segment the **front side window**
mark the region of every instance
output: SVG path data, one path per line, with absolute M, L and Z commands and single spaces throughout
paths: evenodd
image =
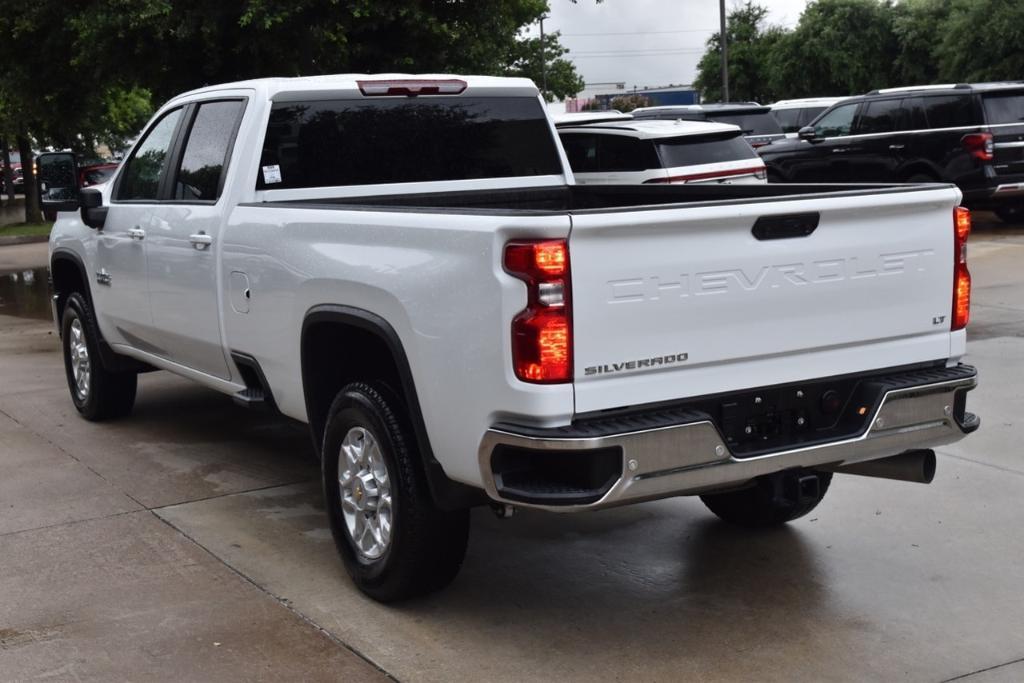
M 227 163 L 227 155 L 234 137 L 236 126 L 244 107 L 244 102 L 235 100 L 210 102 L 201 104 L 193 122 L 176 177 L 173 199 L 184 200 L 215 201 L 218 197 L 223 172 Z
M 550 175 L 562 175 L 559 153 L 545 113 L 537 98 L 527 97 L 456 97 L 374 98 L 274 103 L 272 108 L 257 176 L 257 189 L 284 189 Z
M 160 181 L 163 174 L 174 133 L 182 112 L 180 108 L 167 113 L 153 126 L 135 149 L 122 174 L 117 193 L 117 200 L 157 200 Z
M 822 116 L 815 124 L 815 133 L 817 137 L 832 137 L 845 136 L 850 134 L 854 116 L 858 107 L 858 103 L 851 103 L 837 106 Z

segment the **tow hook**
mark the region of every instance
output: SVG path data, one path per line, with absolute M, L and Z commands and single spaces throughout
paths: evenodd
M 508 519 L 514 516 L 515 511 L 515 507 L 509 504 L 497 503 L 491 503 L 491 508 L 495 515 L 500 519 Z
M 760 485 L 769 489 L 772 497 L 778 504 L 802 505 L 814 502 L 820 499 L 821 493 L 819 476 L 804 470 L 789 470 L 766 476 L 760 479 Z

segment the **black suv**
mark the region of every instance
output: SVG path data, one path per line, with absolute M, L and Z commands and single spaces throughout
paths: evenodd
M 972 208 L 991 209 L 1005 222 L 1024 219 L 1024 81 L 897 88 L 876 91 L 836 103 L 799 132 L 798 139 L 779 140 L 758 150 L 766 164 L 769 182 L 944 182 L 958 184 L 964 195 L 964 203 Z
M 742 130 L 748 143 L 755 148 L 765 145 L 774 140 L 784 138 L 784 132 L 772 114 L 770 107 L 760 105 L 754 102 L 648 107 L 635 109 L 631 113 L 635 119 L 654 119 L 712 121 L 735 125 Z

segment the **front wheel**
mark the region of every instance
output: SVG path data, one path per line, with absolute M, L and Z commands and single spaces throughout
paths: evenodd
M 454 579 L 462 563 L 468 542 L 469 510 L 445 511 L 436 507 L 429 491 L 415 440 L 400 401 L 382 385 L 361 383 L 348 384 L 335 398 L 329 411 L 322 452 L 323 488 L 332 535 L 347 570 L 358 588 L 370 597 L 381 602 L 391 602 L 426 594 L 443 588 Z
M 72 400 L 79 413 L 91 422 L 127 415 L 131 412 L 137 392 L 137 374 L 133 372 L 112 372 L 103 367 L 99 352 L 100 337 L 89 303 L 82 295 L 76 292 L 69 295 L 65 305 L 62 320 L 62 347 L 68 384 Z
M 751 528 L 761 528 L 777 526 L 806 515 L 820 503 L 827 491 L 833 475 L 827 472 L 783 472 L 756 479 L 753 486 L 738 490 L 715 494 L 702 494 L 701 499 L 712 512 L 725 521 L 740 526 Z

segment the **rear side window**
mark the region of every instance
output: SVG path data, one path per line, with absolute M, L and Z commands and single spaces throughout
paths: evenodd
M 570 166 L 574 172 L 598 172 L 597 135 L 566 133 L 560 135 Z
M 159 187 L 174 133 L 181 115 L 182 109 L 176 109 L 165 114 L 149 131 L 133 152 L 121 176 L 117 193 L 117 200 L 157 200 Z
M 175 182 L 174 199 L 183 200 L 215 201 L 219 195 L 223 173 L 227 162 L 227 156 L 235 135 L 237 124 L 244 107 L 243 101 L 211 101 L 200 104 L 191 127 Z
M 874 100 L 866 103 L 860 115 L 857 132 L 861 134 L 884 133 L 908 129 L 907 122 L 908 118 L 901 99 L 889 99 L 887 100 Z
M 272 108 L 261 157 L 261 168 L 257 180 L 257 189 L 280 189 L 548 175 L 562 174 L 558 151 L 545 113 L 537 99 L 526 97 L 424 97 L 416 98 L 340 100 L 275 103 Z
M 987 95 L 982 98 L 987 124 L 1024 123 L 1024 92 Z
M 666 168 L 723 162 L 755 158 L 757 154 L 741 135 L 731 134 L 727 136 L 682 137 L 656 141 L 656 147 L 663 164 Z
M 759 113 L 722 114 L 709 112 L 707 119 L 720 122 L 739 126 L 745 135 L 761 135 L 780 134 L 784 131 L 776 120 L 769 112 Z
M 963 127 L 977 125 L 972 110 L 972 101 L 970 96 L 953 95 L 922 98 L 925 114 L 929 128 L 940 128 Z

